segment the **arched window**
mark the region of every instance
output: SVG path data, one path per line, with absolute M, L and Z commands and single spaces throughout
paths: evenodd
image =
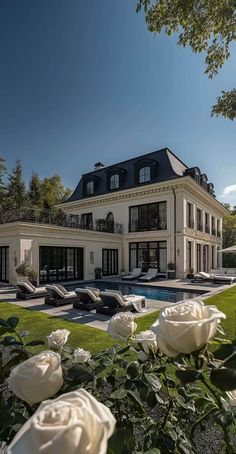
M 142 183 L 150 181 L 151 177 L 151 170 L 149 166 L 144 166 L 146 167 L 141 167 L 139 170 L 139 183 Z
M 111 212 L 109 212 L 107 216 L 107 231 L 110 232 L 114 232 L 114 214 Z
M 114 174 L 110 176 L 109 185 L 110 190 L 116 189 L 119 188 L 119 174 Z
M 86 183 L 86 193 L 87 195 L 91 195 L 94 194 L 94 181 L 90 181 Z

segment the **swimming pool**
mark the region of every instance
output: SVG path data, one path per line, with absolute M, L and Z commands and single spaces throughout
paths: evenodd
M 73 288 L 79 287 L 83 288 L 88 286 L 98 288 L 103 291 L 107 289 L 110 290 L 120 290 L 124 294 L 132 294 L 141 295 L 146 297 L 146 299 L 150 299 L 164 301 L 174 303 L 183 300 L 199 296 L 206 292 L 182 291 L 183 290 L 156 287 L 137 285 L 130 283 L 124 283 L 126 284 L 115 282 L 93 281 L 73 286 Z

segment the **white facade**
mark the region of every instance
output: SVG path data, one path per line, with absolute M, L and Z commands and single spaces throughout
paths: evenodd
M 95 196 L 60 205 L 66 214 L 73 214 L 80 215 L 92 213 L 92 219 L 106 219 L 110 212 L 114 215 L 114 221 L 122 224 L 123 230 L 121 234 L 108 233 L 42 224 L 34 224 L 27 222 L 14 222 L 0 225 L 0 249 L 8 247 L 8 259 L 4 266 L 8 266 L 7 281 L 14 284 L 17 280 L 16 267 L 24 261 L 39 274 L 42 284 L 42 269 L 40 272 L 40 248 L 44 247 L 65 248 L 80 248 L 83 252 L 83 275 L 83 279 L 93 279 L 95 267 L 104 267 L 103 258 L 104 251 L 117 251 L 117 268 L 115 274 L 119 274 L 123 267 L 127 273 L 132 268 L 130 247 L 131 243 L 137 245 L 157 242 L 162 245 L 166 245 L 166 251 L 159 252 L 162 262 L 160 271 L 166 271 L 168 262 L 176 264 L 176 278 L 184 278 L 192 267 L 193 272 L 204 270 L 208 271 L 212 268 L 221 266 L 221 258 L 217 251 L 222 248 L 222 217 L 228 213 L 223 206 L 211 195 L 207 192 L 190 176 L 186 176 L 167 181 L 141 186 Z M 166 228 L 161 230 L 151 229 L 130 232 L 129 228 L 131 207 L 151 204 L 166 201 Z M 59 269 L 63 273 L 63 263 Z M 212 227 L 212 218 L 215 224 Z

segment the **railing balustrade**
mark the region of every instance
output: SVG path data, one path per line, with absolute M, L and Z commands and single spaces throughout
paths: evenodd
M 43 210 L 32 208 L 26 208 L 22 207 L 14 210 L 0 210 L 0 224 L 15 222 L 23 222 L 39 224 L 46 224 L 64 227 L 87 230 L 98 231 L 107 233 L 120 234 L 122 233 L 122 224 L 104 219 L 93 219 L 87 223 L 80 215 L 72 214 L 67 214 L 59 210 Z

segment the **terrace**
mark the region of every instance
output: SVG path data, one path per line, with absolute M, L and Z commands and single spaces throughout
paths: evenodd
M 120 223 L 101 218 L 99 219 L 84 219 L 83 216 L 74 214 L 67 214 L 60 210 L 43 210 L 34 208 L 23 207 L 13 210 L 0 210 L 0 224 L 18 222 L 22 222 L 38 224 L 45 224 L 77 229 L 87 230 L 117 234 L 122 234 L 122 226 Z

